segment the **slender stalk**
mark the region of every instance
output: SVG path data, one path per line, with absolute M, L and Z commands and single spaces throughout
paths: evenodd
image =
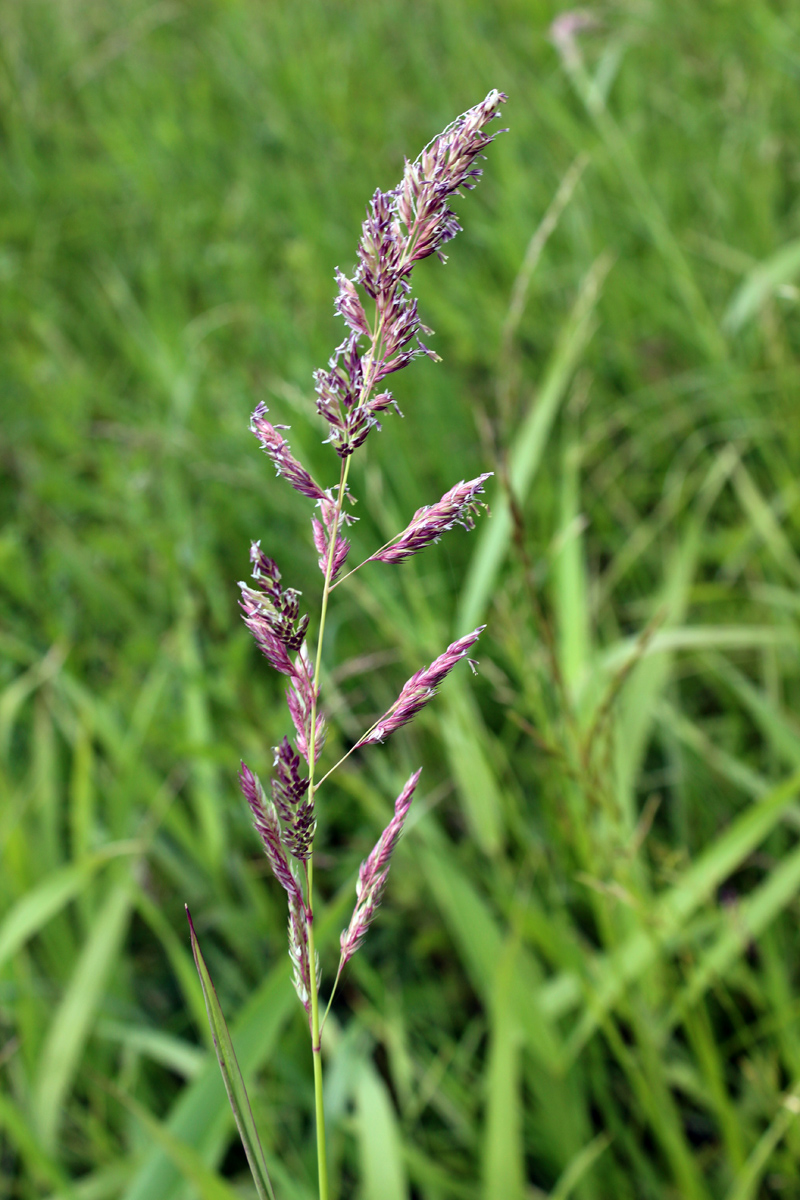
M 309 947 L 312 1051 L 314 1075 L 315 1113 L 318 1166 L 319 1200 L 329 1200 L 323 1088 L 323 1074 L 321 1056 L 319 1001 L 316 972 L 316 957 L 312 900 L 313 878 L 313 858 L 309 857 L 307 871 L 309 915 L 307 925 Z
M 307 889 L 307 929 L 308 933 L 312 1052 L 314 1069 L 315 1111 L 318 1162 L 319 1200 L 329 1200 L 323 1093 L 323 1077 L 321 1057 L 319 1002 L 316 968 L 316 954 L 314 930 L 313 883 L 313 850 L 307 861 L 306 873 Z M 342 461 L 338 494 L 334 517 L 329 533 L 329 550 L 324 582 L 312 691 L 312 707 L 310 725 L 309 764 L 309 798 L 313 805 L 315 790 L 314 774 L 316 762 L 317 692 L 319 686 L 322 650 L 335 549 L 343 500 L 345 494 L 350 461 L 349 457 Z

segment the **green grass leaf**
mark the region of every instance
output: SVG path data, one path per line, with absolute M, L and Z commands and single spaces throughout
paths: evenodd
M 105 898 L 103 905 L 76 962 L 64 995 L 57 1007 L 39 1058 L 34 1090 L 34 1110 L 44 1146 L 50 1150 L 55 1147 L 65 1099 L 71 1084 L 106 985 L 121 952 L 128 924 L 131 906 L 130 886 L 124 881 L 113 884 Z
M 361 1200 L 409 1200 L 409 1188 L 402 1152 L 402 1138 L 388 1088 L 370 1061 L 365 1060 L 361 1068 L 356 1086 L 356 1113 L 359 1154 L 361 1169 Z
M 216 1052 L 225 1087 L 260 1200 L 276 1200 L 243 1079 L 238 1063 L 231 1038 L 210 976 L 201 952 L 189 911 L 187 906 L 186 911 L 189 924 L 192 948 L 205 999 L 209 1024 L 211 1028 Z

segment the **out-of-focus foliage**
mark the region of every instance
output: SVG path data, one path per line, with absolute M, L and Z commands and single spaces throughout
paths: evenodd
M 283 895 L 268 877 L 234 780 L 240 753 L 265 774 L 287 722 L 281 692 L 237 619 L 235 581 L 246 574 L 249 538 L 259 538 L 313 610 L 319 585 L 304 503 L 276 479 L 246 427 L 261 399 L 318 476 L 331 483 L 337 470 L 313 412 L 311 378 L 341 336 L 332 309 L 334 266 L 351 267 L 364 204 L 446 122 L 496 86 L 509 93 L 506 122 L 445 270 L 433 260 L 418 271 L 421 307 L 443 364 L 417 363 L 396 385 L 405 421 L 389 416 L 355 470 L 357 548 L 369 553 L 457 480 L 495 469 L 492 518 L 396 569 L 374 564 L 336 592 L 326 656 L 331 756 L 393 699 L 399 682 L 483 618 L 480 677 L 454 676 L 417 726 L 349 764 L 320 801 L 323 966 L 330 976 L 359 861 L 383 824 L 402 777 L 425 764 L 415 821 L 399 847 L 382 913 L 333 1007 L 326 1071 L 336 1196 L 378 1200 L 627 1200 L 751 1200 L 794 1195 L 800 1155 L 800 869 L 798 289 L 800 221 L 800 15 L 790 3 L 608 3 L 578 33 L 552 2 L 453 0 L 261 3 L 256 0 L 32 0 L 0 6 L 0 453 L 0 1196 L 169 1200 L 253 1195 L 212 1053 L 182 910 L 189 901 L 231 1027 L 279 1200 L 312 1200 L 315 1175 L 308 1034 L 289 982 Z

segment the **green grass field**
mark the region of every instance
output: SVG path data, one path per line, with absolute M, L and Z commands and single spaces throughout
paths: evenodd
M 255 1196 L 211 1048 L 182 905 L 189 903 L 236 1042 L 279 1200 L 315 1200 L 313 1089 L 307 1028 L 290 984 L 284 897 L 271 878 L 235 782 L 240 755 L 268 776 L 272 746 L 288 731 L 281 686 L 255 650 L 235 607 L 251 538 L 258 538 L 314 609 L 320 586 L 304 502 L 277 480 L 247 427 L 259 399 L 326 483 L 335 468 L 313 409 L 312 375 L 342 336 L 332 308 L 335 266 L 351 270 L 365 201 L 453 117 L 497 86 L 510 96 L 479 189 L 458 204 L 464 228 L 445 267 L 430 259 L 416 274 L 421 309 L 443 363 L 417 363 L 396 381 L 404 421 L 391 416 L 355 461 L 356 547 L 368 554 L 456 481 L 492 469 L 491 515 L 400 567 L 366 569 L 336 593 L 324 660 L 331 756 L 452 638 L 486 620 L 477 679 L 458 670 L 414 727 L 348 765 L 319 799 L 323 966 L 329 982 L 359 863 L 385 823 L 402 780 L 423 763 L 422 783 L 374 931 L 348 970 L 330 1022 L 325 1084 L 336 1200 L 792 1200 L 800 1197 L 800 364 L 800 9 L 780 0 L 630 0 L 606 4 L 572 47 L 547 36 L 559 6 L 539 0 L 293 0 L 5 0 L 0 26 L 0 1196 L 22 1200 L 241 1200 Z

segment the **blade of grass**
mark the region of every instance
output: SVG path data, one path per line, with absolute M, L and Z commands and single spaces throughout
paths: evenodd
M 524 1157 L 522 1137 L 522 1109 L 520 1059 L 521 1040 L 519 1027 L 513 1011 L 512 984 L 515 975 L 519 945 L 513 936 L 503 949 L 496 967 L 495 983 L 490 1012 L 488 1062 L 486 1070 L 486 1105 L 483 1144 L 482 1200 L 524 1200 Z
M 722 326 L 726 333 L 735 335 L 756 316 L 765 303 L 781 285 L 791 282 L 800 271 L 800 238 L 786 244 L 768 258 L 753 268 L 734 294 L 722 319 Z
M 238 1200 L 239 1192 L 207 1166 L 194 1148 L 174 1135 L 163 1123 L 159 1121 L 142 1105 L 108 1081 L 104 1081 L 104 1085 L 118 1101 L 128 1109 L 149 1135 L 166 1153 L 185 1179 L 193 1185 L 201 1200 Z
M 624 994 L 627 987 L 652 967 L 663 947 L 676 938 L 690 916 L 705 899 L 770 832 L 796 797 L 800 786 L 799 770 L 736 819 L 685 873 L 681 881 L 653 906 L 649 930 L 640 930 L 627 940 L 593 975 L 596 981 L 587 999 L 587 1008 L 567 1041 L 566 1052 L 569 1059 L 577 1055 L 607 1014 Z
M 274 1193 L 244 1082 L 235 1053 L 232 1040 L 226 1023 L 210 976 L 201 952 L 189 911 L 187 906 L 186 911 L 189 924 L 192 949 L 203 990 L 209 1024 L 211 1028 L 216 1052 L 226 1091 L 260 1200 L 275 1200 Z
M 76 963 L 65 993 L 57 1007 L 39 1058 L 34 1086 L 33 1105 L 43 1145 L 50 1151 L 55 1147 L 65 1099 L 85 1045 L 108 979 L 121 952 L 128 924 L 131 906 L 130 886 L 126 880 L 112 885 Z
M 785 1097 L 780 1109 L 752 1151 L 742 1171 L 727 1195 L 726 1200 L 754 1200 L 762 1177 L 769 1164 L 770 1159 L 775 1149 L 800 1114 L 800 1087 L 796 1086 Z
M 365 1060 L 360 1070 L 356 1090 L 356 1122 L 361 1170 L 361 1195 L 364 1200 L 409 1200 L 409 1189 L 402 1149 L 402 1138 L 388 1088 L 369 1060 Z
M 112 844 L 83 860 L 60 868 L 34 888 L 22 896 L 7 914 L 0 927 L 0 968 L 53 917 L 85 889 L 101 868 L 117 857 L 141 852 L 141 843 L 132 841 Z
M 560 1177 L 555 1187 L 550 1194 L 548 1200 L 567 1200 L 584 1177 L 592 1168 L 597 1160 L 611 1143 L 611 1137 L 606 1134 L 599 1134 L 578 1153 Z
M 796 848 L 771 871 L 766 881 L 738 903 L 733 911 L 722 915 L 723 928 L 711 946 L 703 952 L 684 986 L 676 996 L 664 1024 L 664 1032 L 673 1027 L 683 1013 L 693 1005 L 715 981 L 724 979 L 731 966 L 792 901 L 800 889 L 800 848 Z
M 563 327 L 544 374 L 544 378 L 518 433 L 514 437 L 509 460 L 509 485 L 518 503 L 524 504 L 543 457 L 552 426 L 574 370 L 594 331 L 594 314 L 611 261 L 609 256 L 601 255 L 587 272 L 572 310 Z M 507 500 L 501 493 L 492 502 L 492 519 L 483 525 L 465 579 L 458 608 L 455 628 L 472 629 L 482 621 L 490 602 L 498 574 L 511 542 L 512 529 L 511 511 Z

